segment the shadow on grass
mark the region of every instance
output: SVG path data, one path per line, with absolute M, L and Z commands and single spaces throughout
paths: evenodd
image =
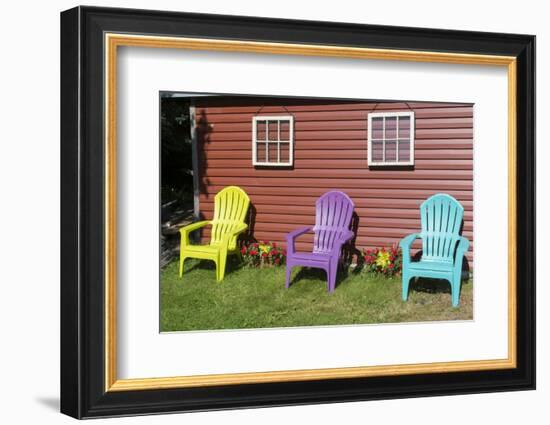
M 415 291 L 416 292 L 433 294 L 438 293 L 451 294 L 451 286 L 449 282 L 444 279 L 426 278 L 421 277 L 411 280 L 409 292 Z M 461 280 L 461 290 L 468 281 Z
M 185 261 L 184 269 L 184 273 L 188 273 L 197 270 L 210 270 L 215 271 L 215 263 L 210 260 L 189 259 Z M 234 272 L 243 268 L 244 264 L 236 255 L 232 255 L 228 257 L 226 266 L 225 277 Z
M 291 286 L 297 283 L 301 280 L 320 280 L 324 281 L 328 286 L 328 278 L 327 274 L 323 269 L 317 268 L 304 267 L 300 267 L 298 273 L 292 278 L 290 282 L 290 286 Z M 348 277 L 349 273 L 349 267 L 339 267 L 337 274 L 336 283 L 335 288 L 338 288 L 343 281 Z
M 413 279 L 410 284 L 409 292 L 413 292 L 432 293 L 430 294 L 439 293 L 451 294 L 449 281 L 442 279 L 422 278 Z
M 440 279 L 419 277 L 420 278 L 413 278 L 409 287 L 409 292 L 414 291 L 424 293 L 440 293 L 451 294 L 451 287 L 450 282 L 444 279 Z M 468 283 L 470 274 L 470 268 L 466 257 L 463 257 L 461 280 L 461 292 L 465 283 Z M 421 261 L 422 255 L 422 250 L 418 250 L 412 257 L 410 261 L 417 262 Z

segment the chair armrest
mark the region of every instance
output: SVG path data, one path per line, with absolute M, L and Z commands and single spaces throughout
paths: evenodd
M 332 250 L 332 255 L 334 256 L 335 255 L 339 257 L 342 246 L 350 240 L 355 236 L 354 232 L 350 230 L 348 230 L 345 234 L 335 240 L 334 243 Z
M 223 235 L 224 244 L 222 245 L 227 246 L 229 239 L 243 232 L 248 229 L 248 225 L 245 223 L 241 223 L 234 229 L 230 231 L 229 231 Z
M 300 228 L 293 231 L 287 234 L 286 238 L 287 242 L 287 255 L 295 253 L 294 248 L 294 243 L 295 239 L 301 235 L 311 231 L 312 227 L 311 226 L 307 226 L 307 227 Z
M 399 242 L 399 245 L 403 251 L 408 250 L 409 250 L 412 245 L 412 244 L 416 239 L 421 238 L 421 234 L 417 233 L 413 233 L 415 234 L 410 234 L 404 238 Z
M 468 250 L 470 243 L 468 239 L 464 237 L 461 236 L 459 240 L 458 239 L 458 244 L 456 253 L 458 258 L 462 257 Z
M 248 229 L 248 225 L 245 223 L 241 223 L 232 231 L 227 234 L 231 234 L 229 235 L 234 236 L 243 232 L 247 230 Z
M 354 232 L 348 229 L 347 233 L 346 233 L 337 239 L 335 240 L 334 249 L 339 249 L 344 244 L 350 240 L 355 236 Z
M 410 254 L 410 250 L 412 245 L 415 240 L 421 238 L 421 234 L 417 233 L 413 233 L 415 234 L 410 234 L 404 238 L 399 242 L 399 245 L 402 251 L 402 258 L 403 264 L 404 266 L 409 264 L 411 259 Z
M 458 243 L 455 256 L 454 263 L 455 270 L 458 269 L 462 269 L 463 262 L 463 258 L 465 254 L 468 250 L 470 243 L 468 239 L 462 236 L 458 239 Z
M 181 242 L 183 246 L 188 245 L 189 245 L 189 234 L 193 231 L 206 226 L 212 223 L 212 222 L 208 220 L 209 221 L 201 221 L 190 224 L 180 228 L 179 231 L 181 235 Z
M 352 239 L 355 235 L 354 231 L 348 230 L 346 234 L 342 235 L 343 236 L 339 238 L 339 242 L 344 243 L 345 243 Z

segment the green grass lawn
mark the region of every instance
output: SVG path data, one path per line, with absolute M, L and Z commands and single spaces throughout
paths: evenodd
M 386 323 L 451 320 L 465 320 L 473 318 L 472 281 L 463 282 L 459 308 L 452 308 L 449 283 L 436 280 L 420 280 L 412 282 L 408 302 L 401 302 L 401 279 L 378 277 L 350 269 L 348 273 L 340 272 L 336 289 L 333 294 L 327 293 L 325 273 L 320 270 L 294 268 L 293 281 L 289 290 L 285 289 L 285 267 L 257 268 L 242 267 L 233 261 L 229 263 L 224 281 L 216 282 L 213 264 L 206 261 L 186 260 L 184 278 L 178 278 L 178 261 L 171 262 L 161 271 L 161 331 L 177 331 L 329 325 Z

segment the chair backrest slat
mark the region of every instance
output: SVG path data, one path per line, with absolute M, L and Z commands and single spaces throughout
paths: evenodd
M 463 217 L 463 207 L 455 198 L 447 194 L 436 194 L 431 197 L 422 203 L 420 210 L 421 214 L 422 256 L 422 260 L 447 261 L 452 262 L 457 242 L 460 236 L 459 232 Z
M 250 201 L 248 195 L 240 188 L 236 186 L 230 186 L 223 189 L 216 194 L 214 202 L 214 216 L 212 222 L 211 246 L 221 243 L 224 235 L 235 230 L 237 226 L 245 222 L 246 216 Z M 229 242 L 229 249 L 235 249 L 237 237 L 232 237 Z
M 336 241 L 348 230 L 350 225 L 354 207 L 353 201 L 344 193 L 339 191 L 329 191 L 320 197 L 316 203 L 316 223 L 314 229 L 314 252 L 325 253 L 331 252 Z

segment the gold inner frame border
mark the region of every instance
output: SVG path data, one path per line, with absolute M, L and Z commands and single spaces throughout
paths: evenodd
M 104 279 L 105 300 L 105 366 L 104 373 L 105 391 L 128 391 L 261 383 L 404 375 L 427 373 L 442 373 L 507 369 L 515 368 L 517 364 L 516 341 L 516 309 L 517 297 L 516 292 L 517 278 L 516 274 L 517 232 L 516 202 L 517 198 L 516 159 L 517 134 L 516 129 L 516 57 L 505 56 L 350 47 L 209 39 L 171 37 L 106 33 L 104 37 L 105 59 L 105 114 L 104 118 L 105 176 L 105 271 Z M 479 65 L 507 66 L 508 78 L 508 282 L 508 357 L 504 359 L 351 367 L 184 376 L 117 379 L 116 270 L 117 259 L 116 252 L 116 135 L 117 51 L 120 46 L 217 51 L 350 58 L 363 59 Z

